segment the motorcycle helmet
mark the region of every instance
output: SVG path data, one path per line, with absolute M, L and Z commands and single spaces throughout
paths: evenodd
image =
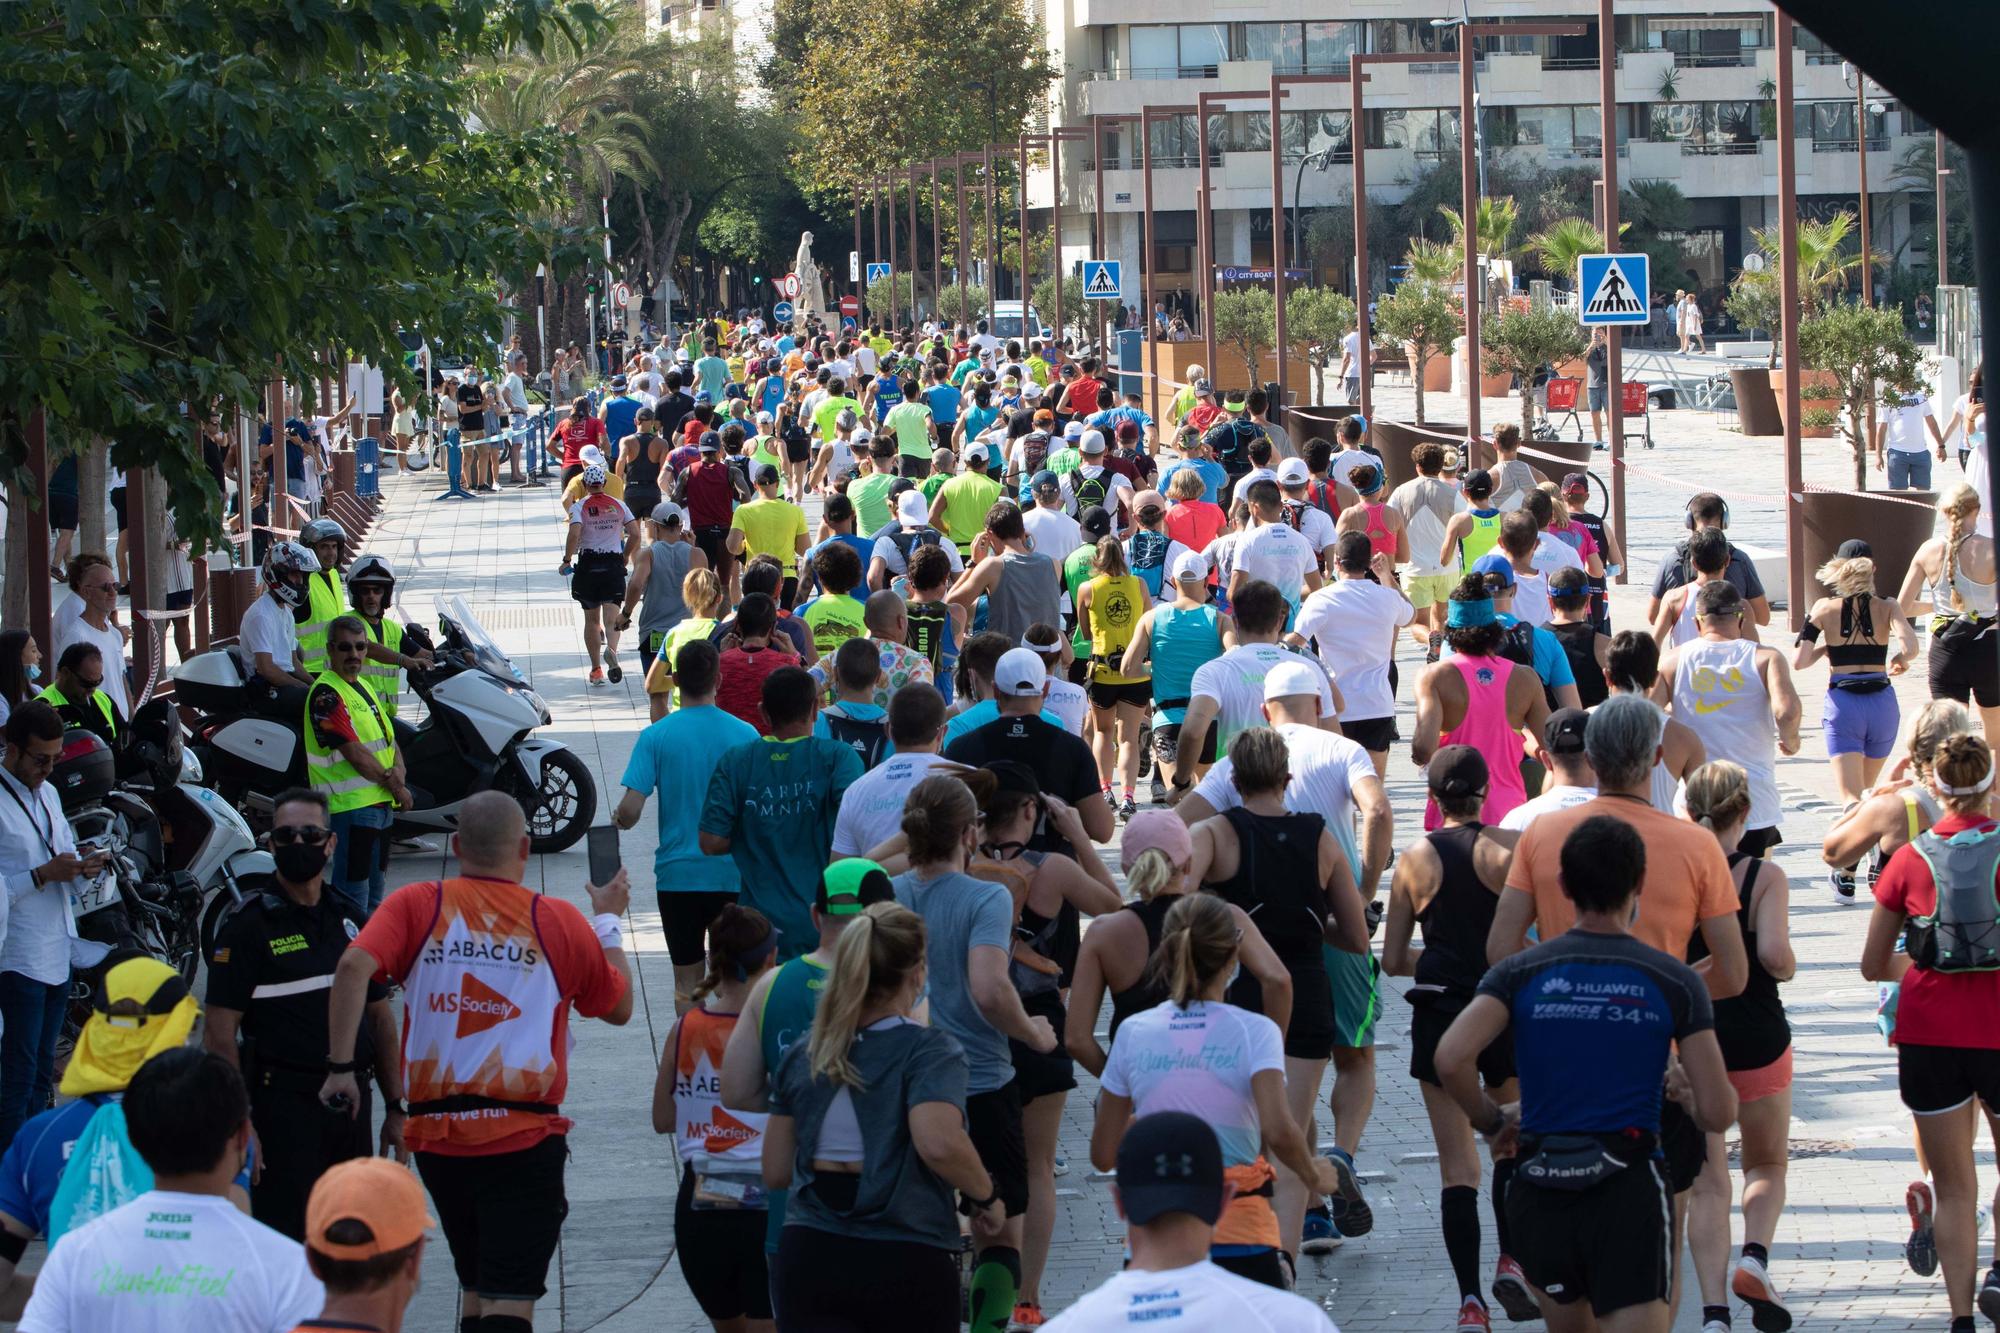
M 286 606 L 297 607 L 306 600 L 306 579 L 321 570 L 320 563 L 310 548 L 295 541 L 281 540 L 272 543 L 266 555 L 263 568 L 263 582 L 273 597 Z
M 335 520 L 323 517 L 308 522 L 301 528 L 298 538 L 299 542 L 315 552 L 322 543 L 329 541 L 337 542 L 344 551 L 347 541 L 347 535 L 341 524 Z
M 388 593 L 392 594 L 397 577 L 392 565 L 380 555 L 368 554 L 358 558 L 347 571 L 345 582 L 351 588 L 358 584 L 375 584 L 384 585 Z

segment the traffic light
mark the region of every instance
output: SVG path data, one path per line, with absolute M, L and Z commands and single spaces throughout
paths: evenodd
M 760 286 L 762 281 L 761 275 L 753 275 L 752 280 L 753 286 Z

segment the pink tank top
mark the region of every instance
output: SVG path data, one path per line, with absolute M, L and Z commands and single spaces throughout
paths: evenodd
M 1524 751 L 1521 736 L 1508 722 L 1507 685 L 1515 664 L 1503 658 L 1459 656 L 1449 659 L 1462 675 L 1467 693 L 1467 707 L 1460 725 L 1440 737 L 1440 745 L 1468 745 L 1478 750 L 1489 766 L 1489 788 L 1480 816 L 1482 822 L 1497 824 L 1505 815 L 1525 801 L 1525 790 L 1519 767 Z M 1423 828 L 1430 832 L 1441 826 L 1441 817 L 1434 799 L 1427 799 Z
M 1364 532 L 1369 539 L 1373 553 L 1384 555 L 1393 562 L 1396 555 L 1397 542 L 1395 533 L 1389 528 L 1383 517 L 1387 504 L 1383 502 L 1362 505 L 1365 516 Z

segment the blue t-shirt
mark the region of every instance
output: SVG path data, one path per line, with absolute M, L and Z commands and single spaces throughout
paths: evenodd
M 1659 1132 L 1663 1078 L 1672 1042 L 1714 1027 L 1712 1005 L 1703 982 L 1688 965 L 1627 935 L 1603 935 L 1574 930 L 1505 959 L 1488 971 L 1477 990 L 1507 1005 L 1520 1084 L 1524 1134 Z
M 718 404 L 722 403 L 728 382 L 729 369 L 727 361 L 719 356 L 703 356 L 693 363 L 698 389 L 708 394 L 712 403 Z
M 956 1039 L 965 1052 L 968 1068 L 966 1090 L 968 1096 L 1003 1088 L 1014 1075 L 1007 1038 L 981 1012 L 971 992 L 967 958 L 973 948 L 990 947 L 1001 951 L 1003 965 L 1012 943 L 1014 910 L 1011 895 L 1003 885 L 954 872 L 926 880 L 912 871 L 892 880 L 897 901 L 922 916 L 927 930 L 928 993 L 931 1025 Z
M 727 750 L 759 738 L 755 728 L 713 705 L 678 709 L 644 729 L 635 744 L 621 782 L 632 791 L 658 794 L 657 819 L 660 840 L 655 857 L 656 888 L 661 892 L 738 891 L 741 881 L 734 858 L 703 855 L 696 833 L 716 762 Z
M 118 1098 L 118 1094 L 92 1094 L 36 1114 L 21 1127 L 0 1162 L 0 1212 L 30 1228 L 38 1237 L 47 1235 L 50 1211 L 63 1170 L 78 1140 L 99 1107 Z M 252 1156 L 233 1183 L 249 1192 L 255 1149 L 253 1143 Z
M 604 405 L 603 418 L 608 438 L 603 448 L 608 464 L 616 462 L 616 449 L 618 442 L 634 432 L 637 414 L 643 404 L 639 398 L 619 395 L 607 399 Z
M 1000 715 L 996 701 L 989 699 L 972 704 L 964 711 L 949 717 L 944 739 L 940 746 L 940 752 L 958 738 L 998 719 Z M 1064 727 L 1063 719 L 1046 708 L 1039 713 L 1042 720 L 1060 729 Z
M 962 396 L 960 388 L 950 385 L 938 385 L 926 389 L 923 395 L 931 410 L 934 423 L 949 428 L 955 426 L 959 413 Z
M 1153 419 L 1139 408 L 1121 404 L 1086 417 L 1085 425 L 1104 431 L 1108 437 L 1114 434 L 1119 424 L 1129 419 L 1139 427 L 1142 437 L 1146 428 L 1152 424 Z
M 779 947 L 781 958 L 800 956 L 817 946 L 817 933 L 809 917 L 822 871 L 829 859 L 836 814 L 846 789 L 864 773 L 860 759 L 850 747 L 815 735 L 785 740 L 765 736 L 722 752 L 715 766 L 700 819 L 700 831 L 732 839 L 731 855 L 741 876 L 741 902 L 760 911 L 783 932 Z
M 1191 469 L 1201 478 L 1206 488 L 1202 499 L 1210 503 L 1219 503 L 1220 489 L 1227 479 L 1227 473 L 1221 465 L 1209 459 L 1184 459 L 1163 470 L 1159 477 L 1158 488 L 1162 494 L 1171 494 L 1170 485 L 1175 474 L 1182 469 Z
M 299 482 L 303 480 L 305 465 L 303 448 L 297 437 L 310 437 L 311 429 L 307 422 L 297 418 L 286 418 L 284 425 L 286 436 L 284 444 L 288 482 Z M 272 442 L 271 424 L 267 421 L 259 428 L 259 448 Z M 275 461 L 266 464 L 267 476 L 275 476 Z M 52 479 L 50 487 L 52 491 L 60 489 Z M 73 483 L 69 490 L 76 489 Z

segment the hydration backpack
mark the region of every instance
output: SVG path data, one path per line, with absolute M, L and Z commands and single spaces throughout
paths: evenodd
M 1167 533 L 1141 528 L 1134 533 L 1127 545 L 1129 570 L 1141 579 L 1154 599 L 1160 598 L 1164 584 L 1166 553 L 1173 539 Z
M 832 739 L 853 749 L 860 758 L 865 769 L 872 769 L 886 757 L 889 744 L 886 718 L 866 721 L 849 717 L 839 711 L 840 705 L 834 704 L 822 709 L 820 715 L 825 721 Z
M 1495 651 L 1498 656 L 1524 667 L 1542 684 L 1548 706 L 1552 712 L 1560 706 L 1550 685 L 1540 677 L 1534 662 L 1534 629 L 1523 621 L 1504 627 L 1500 643 Z
M 1094 506 L 1107 507 L 1110 472 L 1102 470 L 1097 477 L 1085 478 L 1079 474 L 1072 474 L 1072 492 L 1079 514 L 1085 509 Z
M 1932 916 L 1908 918 L 1905 929 L 1906 950 L 1913 964 L 1941 973 L 2000 971 L 2000 896 L 1996 896 L 1995 875 L 2000 866 L 2000 827 L 1989 822 L 1980 828 L 1963 830 L 1946 838 L 1928 830 L 1912 842 L 1930 870 L 1936 889 L 1936 903 Z
M 932 527 L 926 526 L 915 530 L 901 529 L 890 534 L 890 539 L 907 564 L 909 557 L 918 545 L 939 546 L 942 540 L 941 532 Z

